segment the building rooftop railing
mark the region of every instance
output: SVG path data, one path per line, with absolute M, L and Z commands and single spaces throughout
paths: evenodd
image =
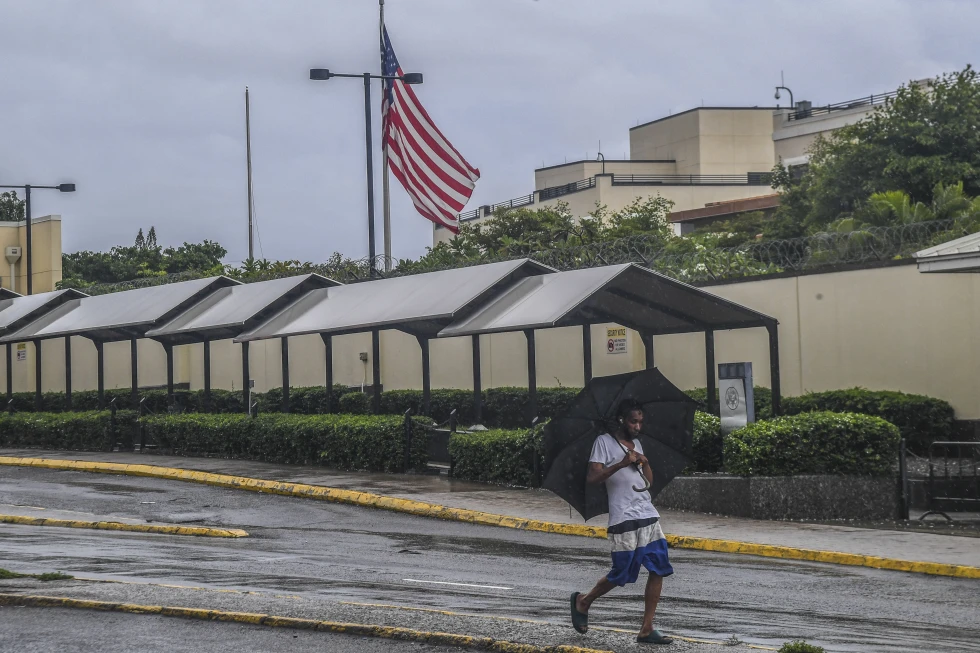
M 847 101 L 819 106 L 800 107 L 798 102 L 796 110 L 788 114 L 788 121 L 800 120 L 818 115 L 828 114 L 832 112 L 862 107 L 868 107 L 885 103 L 888 100 L 897 96 L 897 91 L 893 91 L 888 93 L 878 94 L 874 94 L 865 97 Z

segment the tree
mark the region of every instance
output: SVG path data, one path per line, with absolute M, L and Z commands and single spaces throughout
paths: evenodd
M 895 96 L 860 122 L 843 127 L 828 138 L 818 138 L 811 147 L 808 170 L 796 180 L 780 165 L 774 171 L 774 186 L 782 192 L 781 206 L 766 236 L 805 235 L 861 211 L 876 193 L 902 191 L 908 195 L 912 206 L 931 203 L 936 185 L 950 186 L 962 181 L 964 193 L 980 196 L 980 76 L 968 65 L 964 70 L 937 78 L 924 86 L 912 83 L 900 88 Z
M 0 221 L 13 222 L 21 221 L 25 219 L 25 202 L 17 197 L 16 191 L 0 192 Z

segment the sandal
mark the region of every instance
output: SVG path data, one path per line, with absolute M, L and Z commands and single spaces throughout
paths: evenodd
M 672 643 L 672 638 L 664 635 L 658 630 L 654 630 L 644 636 L 638 636 L 636 641 L 639 643 L 668 644 Z
M 577 599 L 581 593 L 575 591 L 571 596 L 570 604 L 572 625 L 577 632 L 584 634 L 588 631 L 588 614 L 580 612 L 577 608 Z

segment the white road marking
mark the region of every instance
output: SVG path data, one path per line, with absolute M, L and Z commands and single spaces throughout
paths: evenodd
M 410 579 L 407 578 L 402 581 L 407 582 L 423 583 L 445 585 L 479 588 L 503 590 L 514 590 L 510 587 L 482 585 L 462 583 L 448 582 L 424 580 Z

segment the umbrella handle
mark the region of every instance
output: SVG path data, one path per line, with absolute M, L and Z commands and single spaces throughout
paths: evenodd
M 651 488 L 651 483 L 647 480 L 645 474 L 643 474 L 642 469 L 638 467 L 636 467 L 637 470 L 644 479 L 644 483 L 642 487 L 632 486 L 633 490 L 638 493 L 647 491 Z

